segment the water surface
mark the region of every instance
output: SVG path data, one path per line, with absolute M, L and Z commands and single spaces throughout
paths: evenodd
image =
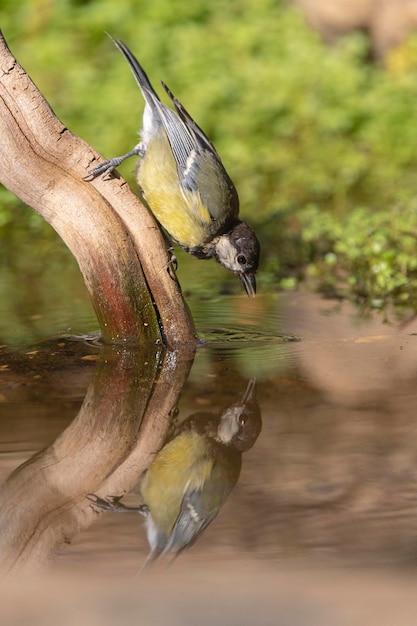
M 237 296 L 190 301 L 201 341 L 178 403 L 178 422 L 199 410 L 215 414 L 239 399 L 249 379 L 256 376 L 258 399 L 262 414 L 262 429 L 253 447 L 243 454 L 240 478 L 223 508 L 198 541 L 166 570 L 166 563 L 157 563 L 154 575 L 161 582 L 195 571 L 225 572 L 224 567 L 252 576 L 257 572 L 274 571 L 278 581 L 283 571 L 323 573 L 329 570 L 365 572 L 374 568 L 384 572 L 413 571 L 416 560 L 417 398 L 417 323 L 413 320 L 399 322 L 394 315 L 387 321 L 380 313 L 363 314 L 355 305 L 310 294 L 290 293 L 278 295 L 262 295 L 253 300 Z M 100 346 L 68 336 L 62 338 L 2 347 L 0 363 L 0 468 L 2 484 L 10 484 L 10 474 L 43 448 L 57 450 L 80 412 L 103 355 Z M 37 563 L 54 575 L 76 577 L 81 573 L 97 579 L 130 581 L 140 568 L 149 550 L 142 518 L 136 514 L 97 513 L 79 494 L 70 497 L 92 517 L 65 527 L 46 560 L 31 553 L 29 571 L 36 570 Z M 143 468 L 129 468 L 127 504 L 140 503 L 140 479 Z M 67 458 L 66 482 L 79 481 L 82 463 L 75 461 L 73 470 Z M 96 486 L 110 478 L 115 469 L 94 477 Z M 74 457 L 87 441 L 72 441 Z M 42 521 L 46 528 L 54 516 L 52 507 Z M 137 374 L 135 386 L 144 384 L 142 374 Z M 14 521 L 9 518 L 2 522 L 13 527 Z M 95 327 L 92 316 L 86 326 Z M 62 479 L 55 478 L 58 491 Z M 121 356 L 114 351 L 115 364 Z M 41 541 L 34 552 L 43 550 Z M 105 428 L 99 437 L 106 438 Z

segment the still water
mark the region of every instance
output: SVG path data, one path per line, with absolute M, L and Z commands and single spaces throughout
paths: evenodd
M 134 512 L 122 514 L 97 508 L 87 495 L 122 496 L 125 506 L 139 506 L 141 477 L 173 431 L 197 414 L 216 424 L 227 409 L 241 402 L 249 381 L 256 381 L 256 395 L 263 425 L 240 455 L 238 477 L 220 503 L 217 515 L 195 542 L 174 561 L 164 555 L 138 585 L 144 590 L 156 579 L 175 604 L 190 581 L 199 581 L 200 624 L 213 622 L 202 588 L 218 585 L 225 624 L 231 596 L 239 598 L 239 586 L 246 591 L 240 605 L 240 623 L 256 623 L 249 616 L 254 588 L 265 612 L 260 623 L 373 623 L 358 614 L 358 621 L 344 621 L 347 586 L 360 606 L 364 587 L 367 601 L 385 589 L 407 591 L 417 562 L 417 321 L 388 319 L 377 313 L 365 314 L 350 303 L 324 299 L 315 294 L 291 293 L 278 295 L 234 296 L 189 301 L 201 340 L 193 363 L 181 361 L 181 357 L 161 354 L 154 347 L 134 353 L 102 347 L 90 337 L 54 336 L 27 344 L 11 340 L 0 349 L 0 544 L 3 568 L 20 576 L 52 576 L 54 585 L 63 576 L 66 592 L 79 578 L 130 585 L 150 552 L 143 517 Z M 283 618 L 267 618 L 269 604 L 278 598 Z M 151 612 L 146 623 L 175 623 Z M 231 579 L 239 582 L 227 598 L 225 587 Z M 132 623 L 112 620 L 104 610 L 100 623 Z M 87 330 L 94 328 L 94 319 L 83 313 Z M 305 610 L 299 606 L 300 588 L 304 589 Z M 193 623 L 184 613 L 178 623 Z M 375 623 L 383 623 L 374 605 Z M 407 580 L 390 579 L 394 572 Z M 46 587 L 39 586 L 36 593 L 41 597 Z

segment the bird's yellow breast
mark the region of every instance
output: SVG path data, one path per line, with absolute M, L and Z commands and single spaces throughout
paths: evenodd
M 205 483 L 209 478 L 212 471 L 214 460 L 209 454 L 210 450 L 204 437 L 196 433 L 188 432 L 179 435 L 165 446 L 156 457 L 144 477 L 141 487 L 142 497 L 149 508 L 156 525 L 167 532 L 171 531 L 180 511 L 182 500 L 187 489 L 201 491 Z
M 202 204 L 198 191 L 187 191 L 182 189 L 179 182 L 177 169 L 166 134 L 162 131 L 149 142 L 145 155 L 141 161 L 137 173 L 137 180 L 146 201 L 157 219 L 160 223 L 177 243 L 184 247 L 189 248 L 202 245 L 210 238 L 212 222 L 208 209 Z

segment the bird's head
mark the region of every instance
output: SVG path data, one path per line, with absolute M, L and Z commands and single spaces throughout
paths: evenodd
M 262 426 L 262 421 L 260 408 L 256 398 L 256 379 L 249 380 L 245 391 L 242 396 L 241 400 L 231 405 L 222 412 L 215 437 L 215 439 L 224 445 L 231 446 L 236 450 L 240 452 L 245 452 L 253 446 L 260 433 Z
M 239 277 L 243 283 L 248 296 L 255 296 L 256 292 L 256 282 L 255 275 L 258 267 L 260 251 L 260 244 L 255 234 L 245 222 L 237 222 L 231 230 L 219 236 L 214 245 L 214 256 L 219 263 L 231 271 Z

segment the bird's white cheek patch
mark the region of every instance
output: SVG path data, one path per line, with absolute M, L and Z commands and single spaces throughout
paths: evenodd
M 236 436 L 239 430 L 238 418 L 242 410 L 240 406 L 238 407 L 233 407 L 227 411 L 225 413 L 222 417 L 218 428 L 217 435 L 218 438 L 221 442 L 226 444 L 231 442 L 234 436 Z
M 216 245 L 216 254 L 221 263 L 229 269 L 233 271 L 239 271 L 239 267 L 236 261 L 236 250 L 231 244 L 230 239 L 226 236 L 221 236 L 218 241 Z

